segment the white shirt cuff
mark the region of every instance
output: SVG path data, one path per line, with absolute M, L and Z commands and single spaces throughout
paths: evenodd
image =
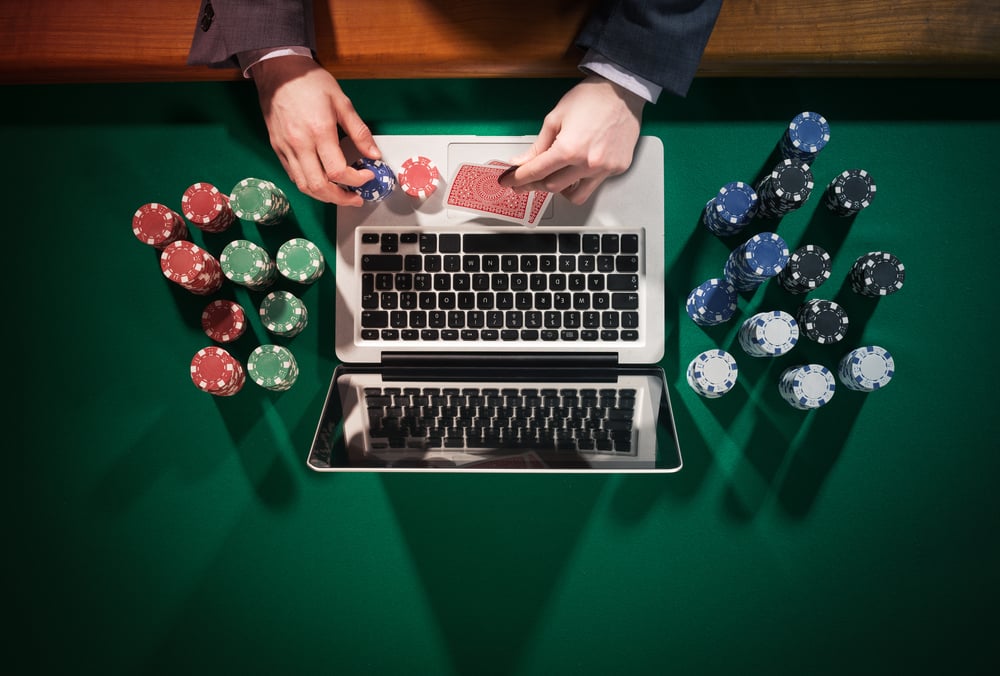
M 624 88 L 651 103 L 655 103 L 662 91 L 662 87 L 631 72 L 591 49 L 587 52 L 579 65 L 580 69 L 600 76 Z
M 237 57 L 245 79 L 252 79 L 250 69 L 259 62 L 272 58 L 292 55 L 303 56 L 312 58 L 312 52 L 310 48 L 301 46 L 285 46 L 281 47 L 273 47 L 247 51 L 238 53 Z

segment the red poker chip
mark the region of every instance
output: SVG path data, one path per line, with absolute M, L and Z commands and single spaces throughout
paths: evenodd
M 189 240 L 178 240 L 163 248 L 160 258 L 161 270 L 167 279 L 194 293 L 203 295 L 214 292 L 221 287 L 223 275 L 219 261 L 210 253 Z
M 144 243 L 154 247 L 161 248 L 171 243 L 188 237 L 188 231 L 182 217 L 167 206 L 159 203 L 153 202 L 141 205 L 133 215 L 132 222 L 133 232 L 138 239 Z
M 440 185 L 441 177 L 439 169 L 429 158 L 422 156 L 413 156 L 404 161 L 397 175 L 398 182 L 403 191 L 409 195 L 423 199 L 433 194 Z
M 230 207 L 228 195 L 221 193 L 215 185 L 203 182 L 193 184 L 186 189 L 181 199 L 184 216 L 195 225 L 206 232 L 221 232 L 228 228 L 235 220 L 235 215 Z
M 241 390 L 246 380 L 246 373 L 241 363 L 226 350 L 215 346 L 209 346 L 198 351 L 191 360 L 190 369 L 190 376 L 192 381 L 199 390 L 219 396 L 232 396 Z
M 242 336 L 247 327 L 245 312 L 241 305 L 233 301 L 225 299 L 218 299 L 208 304 L 201 315 L 201 324 L 206 334 L 211 339 L 221 343 L 231 342 Z

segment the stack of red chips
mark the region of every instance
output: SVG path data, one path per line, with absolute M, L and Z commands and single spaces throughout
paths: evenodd
M 246 373 L 241 363 L 226 350 L 216 346 L 211 346 L 200 349 L 191 360 L 190 373 L 192 381 L 199 390 L 218 396 L 232 396 L 241 390 L 246 381 Z
M 245 312 L 241 305 L 232 300 L 224 299 L 218 299 L 209 303 L 204 310 L 201 317 L 201 324 L 204 331 L 212 340 L 222 343 L 232 342 L 242 336 L 247 327 Z
M 186 189 L 181 199 L 182 208 L 187 219 L 198 228 L 206 232 L 217 233 L 225 231 L 235 220 L 235 215 L 230 205 L 229 196 L 222 193 L 214 185 L 204 182 L 199 182 L 193 184 Z
M 182 216 L 165 205 L 153 202 L 145 204 L 139 207 L 134 214 L 132 220 L 132 226 L 133 232 L 139 241 L 161 250 L 168 245 L 179 240 L 185 240 L 189 239 L 189 232 Z
M 167 279 L 198 295 L 206 295 L 217 291 L 222 286 L 223 274 L 219 261 L 209 252 L 188 240 L 178 240 L 165 247 L 162 251 L 160 259 L 161 270 Z

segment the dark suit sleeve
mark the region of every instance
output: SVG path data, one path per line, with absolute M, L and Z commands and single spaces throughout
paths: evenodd
M 576 41 L 578 46 L 593 50 L 629 71 L 661 86 L 664 90 L 679 96 L 685 96 L 692 82 L 721 7 L 722 0 L 605 0 L 599 3 L 584 25 Z
M 315 52 L 315 38 L 312 0 L 202 0 L 187 61 L 188 65 L 207 65 L 215 67 L 239 67 L 236 54 L 250 50 L 284 46 L 307 46 Z

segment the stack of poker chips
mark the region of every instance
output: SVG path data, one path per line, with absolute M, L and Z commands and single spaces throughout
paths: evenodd
M 750 185 L 740 181 L 726 183 L 712 199 L 707 202 L 703 215 L 703 223 L 708 230 L 719 236 L 730 236 L 738 234 L 751 222 L 756 214 L 758 203 L 758 195 Z
M 248 358 L 247 365 L 247 370 L 252 380 L 261 387 L 273 391 L 285 391 L 291 388 L 294 384 L 299 374 L 299 369 L 296 361 L 291 351 L 285 347 L 266 343 L 255 348 Z
M 733 317 L 737 308 L 737 290 L 732 283 L 722 278 L 711 278 L 692 290 L 688 296 L 686 306 L 688 316 L 697 324 L 701 326 L 710 326 L 724 323 Z
M 824 366 L 817 364 L 806 364 L 787 368 L 781 375 L 779 381 L 779 391 L 784 400 L 796 409 L 807 410 L 818 408 L 828 403 L 833 398 L 836 387 L 836 382 L 833 374 Z
M 755 290 L 760 284 L 779 274 L 789 260 L 789 251 L 784 239 L 772 232 L 763 232 L 753 236 L 732 251 L 728 258 L 724 267 L 724 277 L 739 291 L 743 292 Z
M 226 278 L 235 283 L 256 291 L 261 291 L 271 286 L 277 278 L 277 268 L 274 261 L 265 249 L 246 239 L 238 239 L 226 244 L 220 256 L 221 267 Z
M 245 312 L 242 306 L 234 301 L 226 299 L 220 299 L 210 302 L 204 309 L 201 316 L 201 325 L 207 336 L 216 342 L 225 343 L 231 342 L 243 335 L 247 327 Z
M 798 309 L 796 316 L 801 334 L 820 344 L 829 344 L 841 341 L 846 335 L 849 324 L 849 318 L 843 307 L 834 301 L 818 299 L 813 299 L 805 302 Z
M 441 175 L 439 169 L 429 158 L 419 155 L 408 158 L 402 163 L 397 177 L 399 186 L 406 194 L 419 199 L 425 199 L 435 192 L 441 183 Z
M 222 286 L 223 274 L 219 261 L 211 254 L 189 240 L 178 240 L 165 247 L 161 252 L 160 261 L 161 270 L 166 278 L 193 293 L 200 295 L 207 295 L 218 290 Z
M 235 216 L 241 220 L 254 222 L 260 225 L 273 225 L 283 221 L 290 211 L 290 204 L 284 192 L 272 181 L 250 177 L 242 180 L 233 187 L 229 197 L 230 205 Z
M 767 218 L 779 218 L 801 207 L 808 199 L 812 192 L 814 185 L 813 175 L 809 164 L 801 160 L 793 158 L 786 158 L 777 164 L 770 173 L 759 181 L 756 190 L 759 199 L 758 215 Z
M 893 294 L 902 288 L 905 278 L 905 268 L 902 262 L 892 253 L 881 251 L 873 251 L 858 257 L 853 264 L 849 274 L 849 280 L 853 291 L 861 295 L 876 297 Z
M 391 168 L 384 161 L 365 158 L 360 158 L 351 165 L 356 169 L 361 170 L 369 169 L 373 172 L 374 178 L 361 186 L 349 188 L 360 194 L 365 201 L 374 202 L 380 202 L 391 194 L 396 184 L 396 178 Z
M 831 275 L 831 258 L 827 251 L 818 245 L 809 244 L 801 246 L 792 252 L 786 265 L 777 276 L 777 280 L 782 287 L 791 293 L 802 294 L 810 292 L 823 284 Z
M 824 194 L 824 203 L 831 212 L 838 216 L 846 217 L 853 216 L 869 206 L 874 198 L 877 188 L 870 174 L 865 169 L 847 169 L 837 176 L 828 185 Z
M 198 228 L 205 232 L 216 233 L 225 231 L 237 219 L 230 205 L 229 197 L 219 191 L 217 187 L 209 183 L 198 182 L 189 186 L 184 192 L 181 199 L 182 209 L 186 218 Z
M 232 396 L 241 390 L 246 380 L 246 373 L 239 361 L 225 349 L 215 346 L 210 346 L 199 350 L 191 360 L 190 369 L 190 375 L 193 382 L 199 390 L 218 396 Z
M 325 270 L 325 260 L 323 255 L 313 242 L 303 238 L 294 238 L 287 241 L 280 246 L 276 255 L 276 264 L 278 272 L 287 279 L 304 284 L 309 284 L 319 279 Z
M 176 241 L 189 239 L 189 232 L 182 216 L 163 204 L 152 202 L 141 205 L 134 213 L 132 220 L 132 230 L 138 240 L 159 250 Z
M 262 322 L 267 330 L 276 335 L 289 338 L 299 334 L 306 326 L 308 322 L 308 314 L 304 302 L 289 291 L 275 291 L 268 294 L 262 301 L 259 308 L 259 314 Z
M 756 313 L 743 322 L 738 333 L 738 338 L 741 346 L 748 355 L 754 357 L 775 357 L 786 354 L 797 344 L 799 336 L 799 330 L 796 320 L 788 313 L 781 311 Z
M 718 398 L 730 391 L 735 385 L 738 375 L 738 367 L 733 357 L 726 351 L 718 349 L 701 352 L 689 364 L 686 374 L 688 383 L 693 390 L 700 395 L 707 398 Z
M 783 158 L 800 160 L 804 162 L 811 163 L 822 149 L 826 146 L 830 139 L 830 125 L 823 116 L 815 112 L 806 111 L 798 114 L 791 120 L 779 142 L 779 149 Z
M 887 385 L 891 380 L 894 374 L 894 360 L 892 356 L 885 348 L 875 345 L 869 345 L 857 348 L 844 355 L 838 366 L 838 376 L 843 385 L 850 389 L 863 392 L 871 392 Z

